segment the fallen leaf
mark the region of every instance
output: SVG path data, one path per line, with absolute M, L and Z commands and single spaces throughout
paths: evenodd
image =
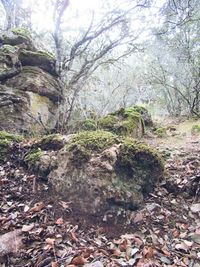
M 55 242 L 55 239 L 53 238 L 46 238 L 45 242 L 49 245 L 52 245 L 53 246 Z
M 191 239 L 198 244 L 200 244 L 200 234 L 194 234 L 190 236 Z
M 37 212 L 38 212 L 42 210 L 45 206 L 43 202 L 39 202 L 35 204 L 34 207 L 33 206 L 30 210 L 30 212 L 34 212 L 32 213 Z
M 63 218 L 58 218 L 55 223 L 55 224 L 60 225 L 64 224 L 63 223 Z
M 71 263 L 75 265 L 83 265 L 88 262 L 87 261 L 87 260 L 81 256 L 77 256 L 74 258 L 73 259 Z
M 148 259 L 153 258 L 154 254 L 154 251 L 152 247 L 144 247 L 143 252 L 144 257 Z
M 22 230 L 22 232 L 27 232 L 31 231 L 34 227 L 34 223 L 33 223 L 29 225 L 23 225 Z
M 190 208 L 190 209 L 193 213 L 197 213 L 200 212 L 200 203 L 195 203 L 197 204 L 192 204 Z
M 58 262 L 51 262 L 51 267 L 59 267 L 59 266 Z

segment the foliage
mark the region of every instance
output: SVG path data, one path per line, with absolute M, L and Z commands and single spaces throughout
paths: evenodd
M 200 133 L 200 124 L 196 124 L 194 125 L 193 126 L 191 131 L 194 135 L 194 133 Z

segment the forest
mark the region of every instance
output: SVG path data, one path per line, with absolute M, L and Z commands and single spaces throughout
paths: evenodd
M 4 0 L 0 0 L 0 267 L 74 267 L 78 266 L 93 267 L 131 267 L 200 267 L 200 61 L 200 0 Z

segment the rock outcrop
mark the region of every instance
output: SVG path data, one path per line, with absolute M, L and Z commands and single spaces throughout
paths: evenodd
M 83 212 L 90 214 L 102 215 L 109 210 L 129 209 L 132 210 L 136 209 L 142 205 L 144 200 L 148 193 L 153 191 L 155 184 L 162 178 L 163 172 L 163 163 L 157 152 L 152 149 L 144 143 L 139 143 L 130 138 L 124 138 L 105 131 L 85 131 L 78 134 L 68 136 L 56 135 L 50 135 L 37 142 L 26 156 L 25 161 L 28 165 L 30 170 L 32 170 L 44 178 L 48 179 L 53 191 L 67 201 L 71 201 L 77 208 Z
M 87 119 L 81 123 L 81 129 L 88 131 L 90 131 L 100 129 L 108 131 L 121 136 L 128 136 L 134 138 L 140 138 L 144 135 L 146 127 L 150 127 L 154 126 L 152 121 L 151 116 L 146 108 L 139 106 L 134 106 L 132 107 L 126 108 L 122 108 L 101 118 L 97 120 L 91 119 Z
M 83 132 L 76 135 L 57 153 L 57 168 L 51 172 L 48 177 L 54 191 L 68 201 L 71 201 L 84 212 L 91 214 L 101 214 L 113 208 L 120 209 L 118 208 L 134 210 L 138 208 L 143 202 L 145 196 L 154 189 L 155 185 L 163 175 L 163 167 L 162 162 L 156 152 L 144 144 L 138 143 L 132 139 L 128 138 L 121 138 L 111 133 L 103 131 L 96 131 L 92 132 Z
M 30 35 L 25 29 L 14 29 L 9 32 L 0 36 L 0 120 L 0 130 L 4 130 L 21 133 L 42 132 L 45 130 L 50 130 L 54 128 L 58 117 L 58 106 L 62 98 L 61 93 L 61 89 L 55 67 L 55 58 L 48 52 L 36 50 Z

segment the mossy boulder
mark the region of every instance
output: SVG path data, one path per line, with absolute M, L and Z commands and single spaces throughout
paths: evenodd
M 126 108 L 128 109 L 121 108 L 121 109 L 102 118 L 98 120 L 98 127 L 101 129 L 115 133 L 115 134 L 128 136 L 135 137 L 141 137 L 144 133 L 145 128 L 144 126 L 144 122 L 141 114 L 133 109 L 131 108 Z
M 151 127 L 153 126 L 153 122 L 150 114 L 146 108 L 142 106 L 137 105 L 135 106 L 134 106 L 128 109 L 139 113 L 140 113 L 143 119 L 145 126 L 146 127 Z
M 23 137 L 16 134 L 12 134 L 5 131 L 0 131 L 0 162 L 2 162 L 6 160 L 9 155 L 10 147 L 10 146 L 12 143 L 13 142 L 21 142 L 23 139 Z
M 88 119 L 84 120 L 81 124 L 81 129 L 86 131 L 90 131 L 97 130 L 97 124 L 95 120 L 93 119 Z
M 5 84 L 9 87 L 19 88 L 22 91 L 26 91 L 36 93 L 41 96 L 45 96 L 46 97 L 55 103 L 62 99 L 61 93 L 61 88 L 57 80 L 49 74 L 38 67 L 31 67 L 27 66 L 22 69 L 22 71 L 17 76 L 10 79 L 5 82 Z
M 54 56 L 50 53 L 46 51 L 31 51 L 23 49 L 20 54 L 19 56 L 19 60 L 21 61 L 22 66 L 36 66 L 51 74 L 55 76 L 57 76 L 55 65 L 56 60 Z
M 25 44 L 27 50 L 36 51 L 36 49 L 33 43 L 33 41 L 30 32 L 25 28 L 14 28 L 8 31 L 3 33 L 0 37 L 0 42 L 4 45 L 16 46 L 17 45 Z
M 34 146 L 43 150 L 59 150 L 65 146 L 73 136 L 74 135 L 67 135 L 55 134 L 51 134 L 49 135 L 45 135 L 39 140 L 38 141 Z
M 110 210 L 129 209 L 134 210 L 142 205 L 146 196 L 153 191 L 155 185 L 163 177 L 163 163 L 157 151 L 151 148 L 147 144 L 137 142 L 131 138 L 123 138 L 109 132 L 100 130 L 96 131 L 91 131 L 81 132 L 73 136 L 63 148 L 57 153 L 57 168 L 50 172 L 48 178 L 54 192 L 62 196 L 65 200 L 70 201 L 83 212 L 91 214 L 101 215 Z
M 4 129 L 8 131 L 18 132 L 33 133 L 37 132 L 42 133 L 53 129 L 56 125 L 59 113 L 58 107 L 62 100 L 61 86 L 55 69 L 55 59 L 53 55 L 46 51 L 42 51 L 38 50 L 34 47 L 32 38 L 30 34 L 27 30 L 22 28 L 23 29 L 14 29 L 0 36 L 0 41 L 2 45 L 0 48 L 0 80 L 2 84 L 0 86 L 0 129 Z M 6 116 L 7 120 L 3 120 Z
M 55 168 L 56 168 L 57 164 L 56 152 L 52 151 L 45 151 L 39 148 L 32 148 L 25 156 L 23 160 L 28 167 L 30 171 L 34 172 L 35 173 L 44 179 L 46 179 L 49 173 Z

